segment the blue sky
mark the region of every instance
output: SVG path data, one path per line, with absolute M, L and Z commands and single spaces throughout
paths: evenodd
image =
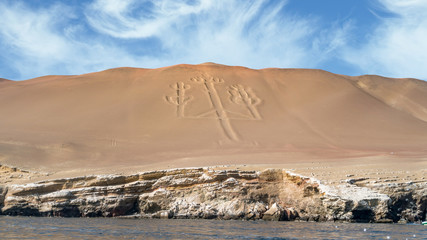
M 58 75 L 79 74 L 123 66 L 153 68 L 183 63 L 195 64 L 209 62 L 258 68 L 274 67 L 287 68 L 318 68 L 340 74 L 352 75 L 375 74 L 392 77 L 411 77 L 427 80 L 427 1 L 423 0 L 287 0 L 256 1 L 240 0 L 144 0 L 95 0 L 91 1 L 75 0 L 54 1 L 50 0 L 0 0 L 0 77 L 15 80 L 27 79 L 45 75 Z

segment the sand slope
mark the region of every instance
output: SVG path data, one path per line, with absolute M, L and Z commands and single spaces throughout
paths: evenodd
M 267 164 L 313 158 L 340 159 L 351 157 L 384 155 L 417 156 L 427 156 L 427 82 L 413 79 L 392 79 L 375 76 L 348 77 L 319 70 L 297 69 L 268 69 L 256 70 L 240 67 L 233 67 L 208 63 L 199 65 L 179 65 L 156 69 L 121 68 L 75 76 L 48 76 L 22 81 L 0 81 L 0 163 L 28 168 L 71 169 L 86 169 L 131 167 L 148 168 L 152 166 L 175 167 L 198 165 L 233 164 Z

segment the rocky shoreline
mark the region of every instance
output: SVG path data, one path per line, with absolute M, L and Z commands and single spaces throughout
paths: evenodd
M 363 179 L 350 179 L 338 185 L 327 185 L 316 179 L 298 175 L 284 169 L 267 169 L 262 171 L 222 170 L 207 168 L 187 168 L 145 172 L 129 175 L 95 175 L 42 181 L 24 184 L 7 184 L 0 187 L 0 215 L 79 217 L 124 217 L 147 218 L 176 218 L 230 219 L 291 221 L 333 221 L 356 222 L 395 223 L 418 222 L 426 220 L 427 198 L 427 182 L 387 183 L 363 182 Z

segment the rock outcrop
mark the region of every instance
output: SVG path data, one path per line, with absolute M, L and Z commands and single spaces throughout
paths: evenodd
M 80 217 L 118 217 L 116 216 L 151 218 L 183 218 L 269 220 L 280 221 L 284 220 L 319 221 L 376 222 L 396 222 L 400 221 L 413 222 L 425 220 L 426 216 L 427 189 L 425 182 L 417 183 L 358 186 L 356 182 L 349 181 L 340 186 L 327 186 L 316 180 L 302 176 L 280 169 L 269 169 L 262 171 L 216 170 L 209 168 L 189 168 L 147 172 L 131 175 L 105 175 L 58 179 L 18 185 L 9 185 L 0 187 L 0 214 L 7 215 Z

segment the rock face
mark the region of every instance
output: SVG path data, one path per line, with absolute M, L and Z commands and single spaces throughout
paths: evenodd
M 6 215 L 80 217 L 110 217 L 121 216 L 151 218 L 183 218 L 269 220 L 279 221 L 286 220 L 319 221 L 380 222 L 394 222 L 403 221 L 412 222 L 426 220 L 427 191 L 426 183 L 412 183 L 396 185 L 356 186 L 350 182 L 340 186 L 327 186 L 313 179 L 293 174 L 281 169 L 270 169 L 262 171 L 216 170 L 208 168 L 189 168 L 147 172 L 131 175 L 110 175 L 90 176 L 43 181 L 29 184 L 0 186 L 0 202 L 1 214 Z

